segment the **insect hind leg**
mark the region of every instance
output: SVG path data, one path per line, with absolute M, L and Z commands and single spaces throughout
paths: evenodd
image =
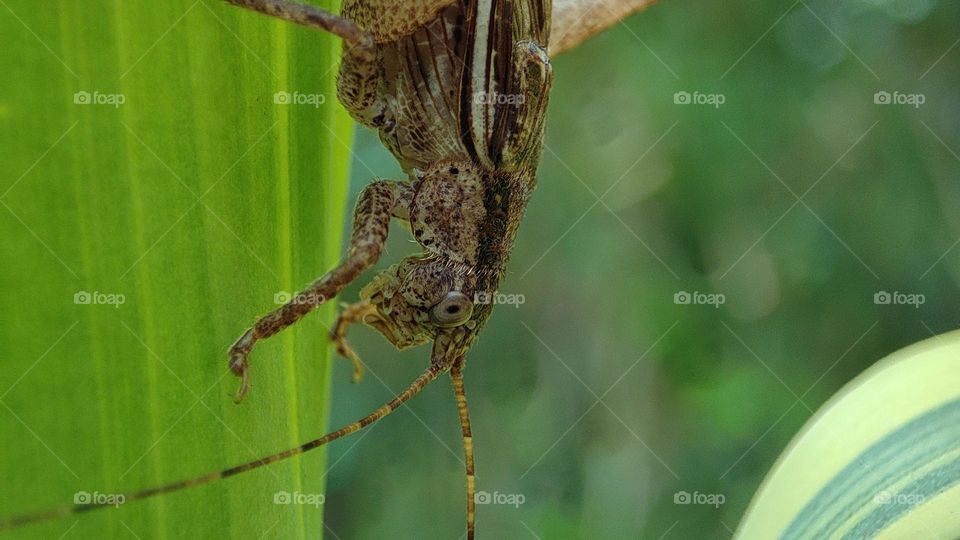
M 230 4 L 301 25 L 329 32 L 342 38 L 345 44 L 337 85 L 338 98 L 354 119 L 369 127 L 391 131 L 395 125 L 393 107 L 388 101 L 379 96 L 377 91 L 380 78 L 379 56 L 373 35 L 349 19 L 310 5 L 288 0 L 225 0 Z
M 389 133 L 396 127 L 394 99 L 380 93 L 381 71 L 379 53 L 374 49 L 355 48 L 344 51 L 337 81 L 337 97 L 354 120 L 373 129 L 382 129 Z
M 289 0 L 225 0 L 230 4 L 245 8 L 301 25 L 329 32 L 342 38 L 348 46 L 371 50 L 375 47 L 372 35 L 359 27 L 351 20 L 314 6 Z

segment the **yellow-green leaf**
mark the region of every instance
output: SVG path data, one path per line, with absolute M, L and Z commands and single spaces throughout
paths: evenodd
M 253 359 L 253 388 L 248 401 L 238 407 L 230 400 L 237 382 L 227 369 L 225 349 L 257 316 L 275 307 L 274 295 L 304 285 L 331 267 L 339 257 L 351 126 L 333 95 L 339 45 L 333 38 L 209 0 L 173 0 L 158 2 L 106 2 L 7 0 L 0 2 L 0 73 L 0 246 L 2 250 L 0 323 L 0 513 L 4 516 L 72 503 L 76 495 L 101 496 L 151 487 L 251 460 L 323 434 L 329 397 L 326 329 L 333 306 L 257 349 Z M 209 486 L 0 534 L 9 538 L 117 538 L 315 538 L 322 533 L 322 504 L 274 504 L 275 493 L 322 494 L 325 469 L 321 452 Z M 274 103 L 277 91 L 309 97 L 292 104 Z
M 928 339 L 889 356 L 847 385 L 810 420 L 779 459 L 754 498 L 737 533 L 737 538 L 754 539 L 784 538 L 788 539 L 865 538 L 909 539 L 916 538 L 960 538 L 960 331 Z

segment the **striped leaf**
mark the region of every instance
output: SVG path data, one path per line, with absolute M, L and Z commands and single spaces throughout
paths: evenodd
M 251 460 L 323 433 L 329 396 L 326 330 L 334 306 L 258 349 L 253 360 L 253 390 L 247 402 L 237 407 L 231 399 L 237 381 L 228 373 L 225 350 L 256 316 L 274 308 L 274 295 L 307 284 L 339 259 L 351 126 L 333 96 L 339 44 L 325 35 L 208 0 L 114 2 L 3 0 L 0 4 L 0 72 L 0 149 L 3 165 L 0 171 L 0 313 L 4 313 L 0 331 L 0 514 L 5 516 L 149 487 Z M 315 538 L 323 531 L 321 498 L 294 498 L 291 494 L 322 495 L 325 468 L 322 452 L 223 482 L 151 500 L 2 533 L 7 538 L 105 538 Z M 273 504 L 277 494 L 290 493 L 293 504 Z
M 812 418 L 784 452 L 756 494 L 736 535 L 741 539 L 767 539 L 960 538 L 960 352 L 960 331 L 927 340 L 891 355 L 848 384 Z

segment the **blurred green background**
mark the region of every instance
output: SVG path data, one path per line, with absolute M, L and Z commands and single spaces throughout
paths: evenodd
M 481 538 L 729 538 L 766 471 L 799 428 L 829 396 L 871 364 L 905 345 L 960 326 L 960 256 L 960 44 L 960 1 L 884 0 L 707 3 L 671 0 L 662 2 L 554 61 L 556 77 L 539 185 L 526 216 L 501 293 L 525 295 L 524 305 L 499 307 L 469 358 L 466 374 L 474 426 L 479 490 L 524 496 L 523 505 L 491 504 L 478 506 Z M 462 525 L 459 431 L 450 384 L 442 382 L 368 433 L 330 447 L 326 524 L 340 538 L 424 537 L 456 538 Z M 346 361 L 335 366 L 332 424 L 346 422 L 391 396 L 426 364 L 427 349 L 396 353 L 371 331 L 355 329 L 350 337 L 371 370 L 362 385 L 351 385 Z M 371 132 L 358 131 L 351 186 L 354 194 L 372 177 L 398 178 L 399 170 Z M 674 294 L 681 292 L 725 295 L 721 306 L 675 304 Z M 674 104 L 675 92 L 723 95 L 722 106 Z M 874 295 L 883 292 L 925 295 L 919 307 L 908 304 L 875 304 Z M 723 495 L 723 505 L 674 504 L 677 492 Z M 415 249 L 404 232 L 392 238 L 384 266 Z M 925 101 L 921 106 L 875 103 L 876 92 L 889 92 L 892 101 Z

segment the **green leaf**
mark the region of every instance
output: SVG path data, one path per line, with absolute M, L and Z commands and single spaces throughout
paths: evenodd
M 763 538 L 814 539 L 835 538 L 960 538 L 960 415 L 960 330 L 921 342 L 896 353 L 875 365 L 841 390 L 806 425 L 781 456 L 755 496 L 738 531 L 737 538 Z
M 209 0 L 41 3 L 25 0 L 0 2 L 0 33 L 6 40 L 0 56 L 0 158 L 0 246 L 2 250 L 0 312 L 0 433 L 0 513 L 4 516 L 72 503 L 77 492 L 109 494 L 147 488 L 252 460 L 322 434 L 327 424 L 329 369 L 326 331 L 333 305 L 257 348 L 252 360 L 253 389 L 247 401 L 238 407 L 230 399 L 238 381 L 227 370 L 226 348 L 256 317 L 275 307 L 274 294 L 299 288 L 332 267 L 340 256 L 351 124 L 334 97 L 339 44 L 331 37 Z M 22 538 L 126 538 L 236 537 L 315 538 L 322 533 L 322 505 L 274 504 L 275 492 L 322 494 L 325 468 L 322 451 L 204 487 L 22 529 L 0 536 Z M 274 93 L 299 91 L 303 104 L 275 104 Z

